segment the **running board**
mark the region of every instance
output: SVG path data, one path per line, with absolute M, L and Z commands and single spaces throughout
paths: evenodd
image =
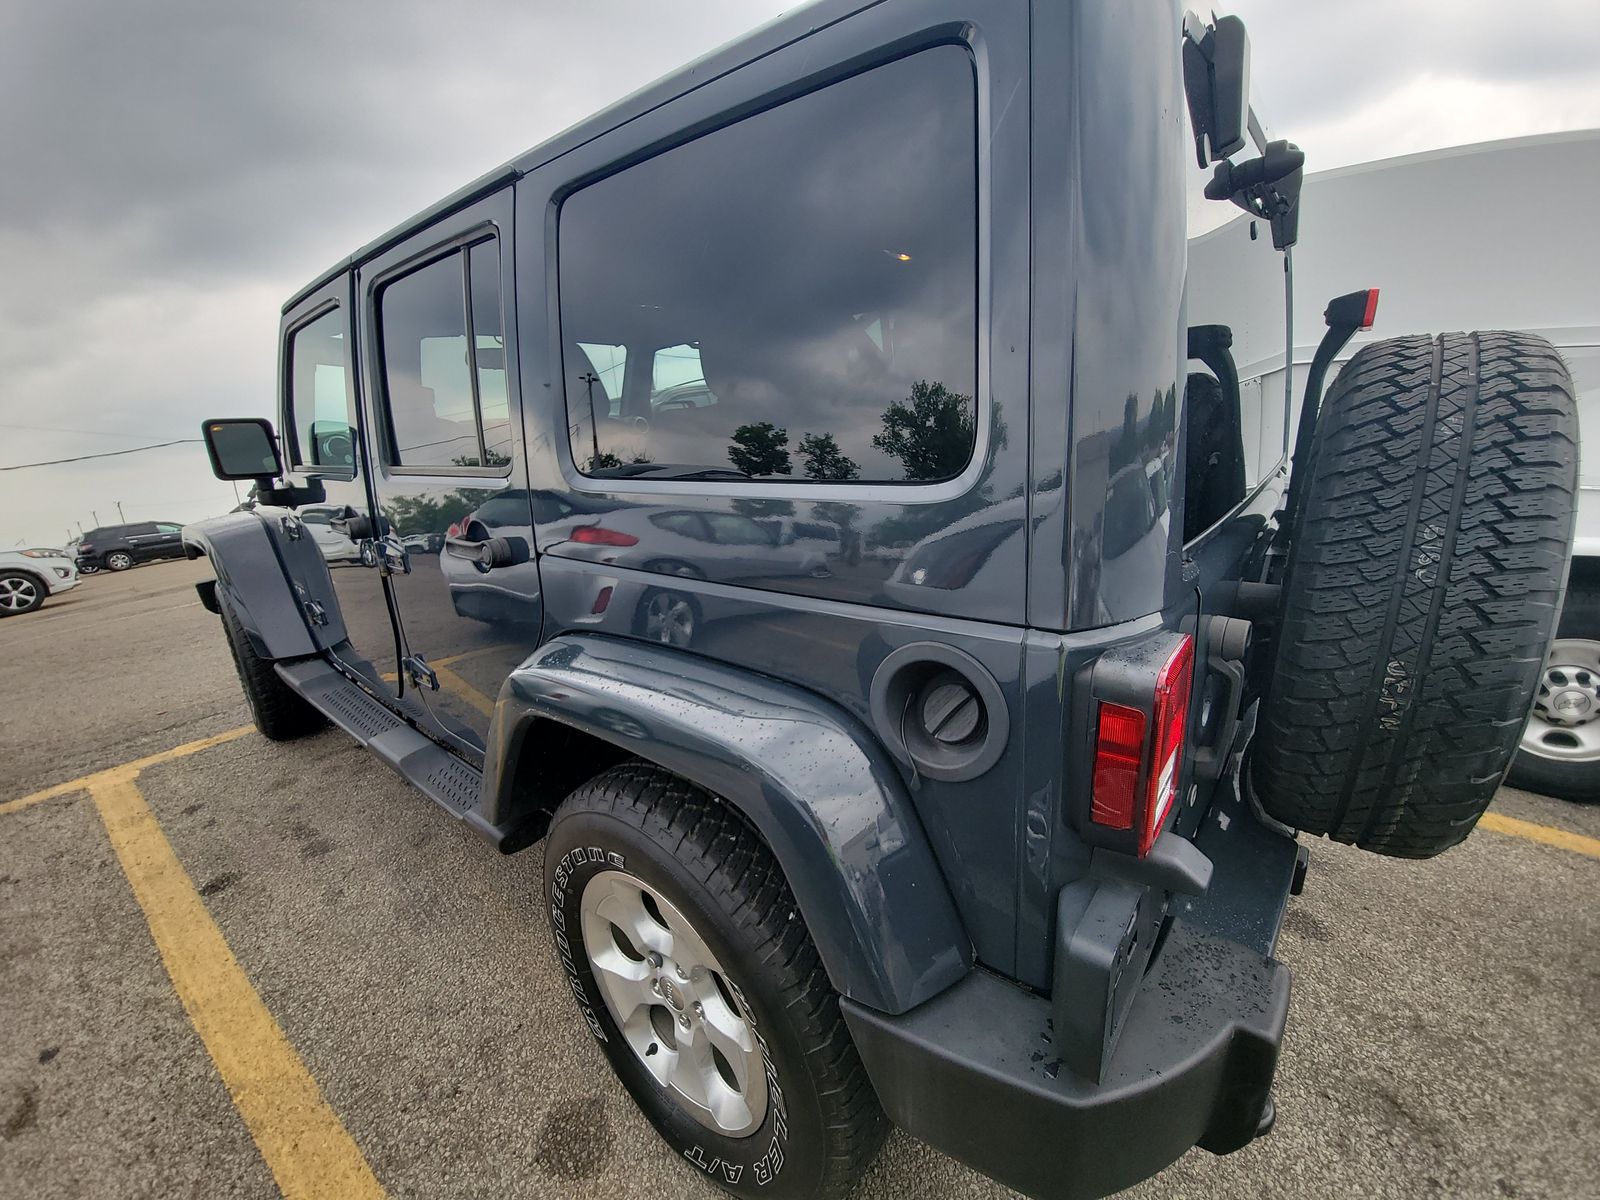
M 322 659 L 274 663 L 277 673 L 297 694 L 418 789 L 507 854 L 527 843 L 507 841 L 515 831 L 491 824 L 482 815 L 482 773 L 421 733 Z

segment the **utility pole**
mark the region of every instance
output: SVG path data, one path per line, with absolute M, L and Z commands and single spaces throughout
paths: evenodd
M 119 523 L 125 523 L 125 515 L 124 517 L 122 506 L 120 501 L 116 501 L 119 517 Z
M 93 522 L 98 528 L 98 524 L 99 525 L 97 513 L 95 510 L 91 510 L 91 514 Z
M 600 381 L 598 375 L 591 371 L 582 374 L 578 377 L 580 381 L 585 382 L 589 409 L 593 450 L 593 456 L 589 469 L 592 471 L 598 468 L 600 461 L 600 451 L 598 443 L 598 428 L 594 410 L 592 390 L 595 383 Z

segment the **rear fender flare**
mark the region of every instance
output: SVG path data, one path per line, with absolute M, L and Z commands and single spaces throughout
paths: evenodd
M 959 980 L 972 966 L 972 949 L 920 823 L 887 754 L 860 722 L 826 699 L 780 682 L 674 649 L 594 636 L 568 635 L 551 640 L 508 677 L 502 688 L 490 736 L 484 783 L 492 824 L 514 824 L 529 801 L 514 792 L 517 756 L 541 753 L 540 733 L 552 721 L 577 729 L 672 771 L 719 796 L 756 826 L 780 864 L 835 989 L 864 1005 L 889 1013 L 903 1012 Z

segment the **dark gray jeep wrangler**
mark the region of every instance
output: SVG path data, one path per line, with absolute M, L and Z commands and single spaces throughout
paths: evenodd
M 841 1195 L 871 1160 L 889 1121 L 1017 1189 L 1038 1197 L 1098 1197 L 1154 1173 L 1196 1144 L 1223 1154 L 1266 1132 L 1290 976 L 1272 954 L 1285 905 L 1307 869 L 1299 830 L 1410 858 L 1435 855 L 1468 835 L 1516 749 L 1565 585 L 1578 436 L 1569 376 L 1545 342 L 1504 333 L 1402 337 L 1365 346 L 1321 399 L 1327 362 L 1374 315 L 1375 291 L 1334 298 L 1314 356 L 1293 340 L 1286 305 L 1303 155 L 1266 135 L 1249 107 L 1244 27 L 1183 17 L 1171 3 L 829 0 L 756 31 L 484 177 L 334 266 L 283 307 L 279 420 L 205 423 L 218 474 L 258 480 L 258 508 L 185 528 L 188 549 L 216 567 L 201 596 L 220 616 L 260 731 L 282 740 L 334 723 L 505 853 L 540 842 L 554 948 L 582 1019 L 647 1117 L 696 1170 L 740 1196 Z

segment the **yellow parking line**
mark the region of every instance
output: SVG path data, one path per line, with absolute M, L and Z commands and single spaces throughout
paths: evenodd
M 447 690 L 485 715 L 492 716 L 494 712 L 494 701 L 456 672 L 441 664 L 432 664 L 441 688 Z
M 383 1197 L 384 1193 L 364 1157 L 241 969 L 134 781 L 137 769 L 131 766 L 99 774 L 88 787 L 176 991 L 285 1200 L 335 1200 Z
M 1600 839 L 1594 838 L 1553 827 L 1514 818 L 1495 812 L 1487 812 L 1479 820 L 1478 827 L 1500 833 L 1523 838 L 1595 858 L 1600 858 Z
M 97 781 L 130 772 L 135 773 L 144 768 L 187 756 L 236 739 L 254 731 L 254 725 L 238 727 L 210 737 L 191 742 L 136 760 L 45 788 L 25 796 L 0 804 L 0 816 L 24 809 L 45 800 L 91 788 Z

